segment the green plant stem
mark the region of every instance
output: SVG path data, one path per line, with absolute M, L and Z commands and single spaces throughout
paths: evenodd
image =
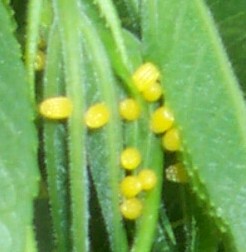
M 70 250 L 69 219 L 69 204 L 68 189 L 67 152 L 67 136 L 66 127 L 64 122 L 55 122 L 45 121 L 43 130 L 45 158 L 45 165 L 47 173 L 47 178 L 49 197 L 51 208 L 51 213 L 53 225 L 56 248 L 59 252 L 65 252 Z M 44 98 L 53 97 L 62 94 L 64 89 L 61 78 L 62 71 L 61 64 L 62 55 L 61 50 L 61 44 L 57 24 L 55 21 L 50 30 L 48 46 L 44 76 Z
M 128 69 L 134 70 L 131 68 L 133 68 L 131 63 L 128 57 L 126 49 L 124 40 L 122 34 L 121 24 L 116 10 L 111 0 L 96 0 L 96 1 L 98 5 L 101 10 L 102 15 L 105 16 L 106 22 L 110 29 L 112 33 L 118 48 L 121 59 L 122 57 L 122 61 L 127 70 Z
M 85 127 L 82 121 L 82 116 L 85 110 L 85 88 L 82 87 L 85 84 L 83 70 L 83 55 L 81 42 L 82 38 L 80 29 L 77 27 L 81 21 L 80 14 L 80 1 L 74 0 L 54 0 L 55 11 L 57 15 L 59 23 L 63 49 L 65 72 L 67 92 L 68 96 L 73 103 L 73 112 L 69 120 L 68 130 L 69 134 L 69 159 L 71 199 L 71 211 L 72 225 L 71 229 L 72 233 L 73 249 L 75 251 L 89 251 L 88 228 L 88 204 L 87 199 L 88 195 L 87 188 L 87 176 L 85 152 Z
M 110 120 L 104 130 L 105 144 L 104 148 L 107 153 L 102 165 L 106 165 L 107 171 L 103 172 L 103 176 L 106 176 L 106 181 L 108 181 L 107 188 L 103 188 L 103 190 L 107 190 L 107 197 L 100 199 L 100 195 L 102 188 L 99 184 L 99 181 L 96 181 L 97 191 L 101 205 L 107 229 L 109 234 L 109 238 L 111 245 L 113 251 L 127 251 L 128 248 L 125 231 L 122 224 L 119 209 L 119 188 L 118 183 L 120 176 L 120 170 L 118 162 L 118 157 L 122 142 L 121 137 L 120 121 L 118 116 L 117 103 L 115 84 L 112 74 L 111 69 L 105 49 L 99 37 L 95 28 L 85 14 L 83 12 L 82 17 L 81 28 L 83 32 L 85 41 L 85 45 L 88 54 L 92 61 L 95 74 L 100 81 L 97 84 L 95 92 L 98 92 L 101 99 L 107 104 L 110 109 L 111 115 Z
M 33 104 L 35 100 L 35 70 L 34 65 L 36 56 L 36 52 L 38 43 L 39 33 L 39 29 L 40 25 L 42 8 L 43 0 L 29 0 L 28 3 L 27 25 L 26 43 L 25 54 L 25 59 L 27 70 L 28 81 L 30 85 L 30 93 Z
M 160 205 L 162 185 L 163 181 L 163 152 L 159 140 L 154 136 L 152 132 L 149 132 L 146 138 L 147 142 L 145 146 L 146 149 L 144 165 L 144 167 L 147 167 L 151 169 L 155 172 L 158 179 L 157 184 L 153 190 L 146 193 L 145 197 L 143 200 L 143 213 L 141 217 L 137 223 L 137 227 L 136 234 L 133 246 L 131 252 L 146 252 L 151 251 L 152 245 L 154 241 L 155 233 L 157 229 L 157 224 Z

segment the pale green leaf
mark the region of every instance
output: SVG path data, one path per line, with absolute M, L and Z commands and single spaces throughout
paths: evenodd
M 244 235 L 246 231 L 246 226 L 243 220 L 246 213 L 246 207 L 244 203 L 246 198 L 246 168 L 246 112 L 242 94 L 234 76 L 210 14 L 202 0 L 178 1 L 155 1 L 145 0 L 143 7 L 143 33 L 144 47 L 146 58 L 152 60 L 158 64 L 162 72 L 163 78 L 163 87 L 166 92 L 166 102 L 173 111 L 183 139 L 184 152 L 188 154 L 190 160 L 187 169 L 194 182 L 193 189 L 201 199 L 213 209 L 210 213 L 220 223 L 224 223 L 230 231 L 238 251 L 245 251 Z M 223 229 L 223 225 L 219 224 L 219 228 Z

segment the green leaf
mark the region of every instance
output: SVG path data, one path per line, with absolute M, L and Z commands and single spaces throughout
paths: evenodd
M 1 180 L 0 191 L 0 227 L 1 239 L 0 246 L 2 251 L 6 252 L 11 251 L 22 252 L 26 246 L 26 241 L 29 241 L 30 229 L 32 229 L 32 199 L 36 196 L 38 188 L 37 147 L 37 137 L 33 121 L 34 117 L 34 109 L 30 99 L 30 95 L 23 64 L 21 61 L 20 49 L 13 35 L 11 19 L 1 1 L 0 4 L 0 64 L 0 92 L 1 96 L 0 103 L 0 120 L 1 126 L 0 137 L 1 141 L 0 148 L 0 176 Z
M 208 6 L 209 6 L 214 17 L 219 31 L 231 62 L 234 70 L 245 93 L 246 85 L 246 74 L 244 66 L 246 61 L 246 35 L 245 31 L 246 21 L 246 3 L 244 0 L 230 1 L 225 1 L 221 0 L 217 1 L 211 0 L 207 0 Z
M 156 62 L 160 67 L 163 77 L 163 87 L 165 91 L 166 102 L 173 111 L 182 136 L 184 151 L 189 157 L 192 165 L 187 167 L 190 176 L 198 181 L 192 187 L 199 197 L 214 210 L 210 213 L 217 220 L 225 224 L 231 233 L 233 240 L 238 251 L 246 251 L 244 237 L 246 226 L 243 220 L 246 213 L 246 190 L 245 186 L 246 176 L 245 168 L 246 160 L 246 111 L 244 101 L 223 48 L 209 11 L 201 0 L 180 1 L 144 0 L 143 5 L 143 17 L 142 21 L 144 50 L 147 59 Z M 223 230 L 223 225 L 219 225 Z

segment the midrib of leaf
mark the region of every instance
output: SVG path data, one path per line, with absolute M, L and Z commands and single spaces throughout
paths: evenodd
M 0 92 L 1 96 L 0 103 L 0 121 L 1 125 L 0 136 L 1 141 L 0 148 L 0 177 L 1 181 L 0 186 L 0 222 L 1 244 L 1 251 L 6 252 L 11 251 L 22 252 L 26 247 L 30 233 L 27 233 L 32 229 L 33 207 L 33 200 L 38 191 L 38 177 L 39 179 L 37 160 L 37 136 L 33 122 L 34 116 L 34 108 L 31 101 L 23 63 L 21 60 L 21 55 L 20 46 L 15 39 L 11 17 L 10 17 L 1 0 L 0 5 L 0 70 Z M 35 245 L 33 241 L 29 248 L 34 250 Z
M 84 13 L 82 13 L 82 19 L 81 26 L 85 39 L 85 47 L 93 63 L 93 67 L 98 80 L 101 82 L 97 84 L 95 92 L 98 92 L 103 100 L 111 109 L 111 115 L 109 123 L 105 128 L 104 134 L 106 140 L 105 145 L 101 147 L 108 153 L 108 158 L 104 160 L 106 169 L 109 169 L 105 172 L 109 177 L 105 179 L 110 181 L 104 190 L 108 191 L 109 199 L 100 198 L 100 193 L 98 194 L 108 231 L 111 244 L 113 250 L 123 251 L 127 251 L 127 246 L 126 235 L 121 222 L 121 218 L 119 210 L 119 201 L 118 197 L 119 193 L 118 182 L 120 171 L 118 163 L 118 155 L 119 149 L 118 149 L 122 142 L 120 134 L 120 125 L 117 108 L 117 103 L 114 86 L 115 84 L 113 80 L 107 55 L 95 29 Z M 95 181 L 97 187 L 98 185 L 98 190 L 102 189 L 102 184 L 100 188 L 100 181 Z M 112 213 L 106 212 L 109 208 L 108 204 L 110 204 Z
M 61 37 L 64 60 L 65 74 L 67 95 L 73 103 L 73 112 L 69 120 L 68 128 L 69 136 L 69 173 L 70 183 L 71 205 L 71 217 L 72 225 L 71 229 L 72 233 L 73 251 L 89 251 L 88 226 L 88 187 L 87 171 L 85 153 L 85 127 L 82 121 L 82 116 L 85 110 L 85 92 L 83 87 L 85 84 L 83 69 L 84 69 L 83 65 L 82 36 L 79 27 L 74 27 L 81 22 L 80 13 L 80 1 L 74 0 L 54 0 L 54 7 L 58 20 Z
M 215 216 L 220 218 L 229 225 L 235 243 L 239 251 L 245 251 L 245 246 L 242 235 L 246 228 L 241 219 L 245 215 L 246 207 L 240 202 L 245 201 L 245 171 L 246 117 L 245 106 L 237 83 L 231 69 L 210 15 L 202 1 L 196 0 L 185 2 L 179 0 L 170 2 L 156 0 L 156 14 L 157 22 L 152 22 L 152 16 L 148 12 L 144 11 L 143 21 L 144 27 L 144 46 L 147 57 L 159 63 L 164 77 L 163 87 L 166 91 L 166 102 L 173 109 L 177 124 L 181 130 L 184 146 L 192 161 L 194 167 L 189 167 L 190 174 L 197 173 L 199 179 L 203 184 L 208 193 L 207 203 L 211 204 L 216 209 Z M 201 52 L 202 47 L 204 51 L 203 58 L 197 68 L 197 72 L 193 72 L 197 58 L 197 53 Z M 176 17 L 179 12 L 181 3 L 187 11 L 180 24 L 180 16 Z M 148 10 L 148 7 L 152 5 L 154 1 L 146 0 L 142 10 Z M 201 197 L 204 192 L 197 188 L 193 188 Z M 193 75 L 197 75 L 193 81 L 193 87 L 190 81 Z M 152 33 L 152 30 L 157 30 L 156 35 Z M 167 10 L 166 15 L 160 15 Z M 190 94 L 186 93 L 190 88 Z M 155 35 L 153 39 L 150 34 Z M 151 47 L 156 49 L 151 51 Z M 162 41 L 161 45 L 158 41 Z

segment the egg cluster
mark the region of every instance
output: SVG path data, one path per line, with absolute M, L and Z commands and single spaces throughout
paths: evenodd
M 174 125 L 175 121 L 173 115 L 169 109 L 169 108 L 165 106 L 161 106 L 154 111 L 151 118 L 151 124 L 150 126 L 153 132 L 157 134 L 161 134 L 161 139 L 163 148 L 169 152 L 173 152 L 171 153 L 177 152 L 181 150 L 181 141 L 179 131 Z M 177 164 L 170 165 L 166 170 L 166 179 L 173 182 L 180 183 L 185 183 L 189 180 L 188 179 L 186 172 L 182 163 L 175 163 Z
M 162 89 L 159 81 L 160 79 L 160 73 L 159 71 L 154 64 L 153 64 L 149 62 L 140 66 L 134 73 L 132 77 L 132 80 L 137 89 L 142 95 L 145 100 L 149 102 L 153 102 L 158 100 L 161 98 L 162 94 Z
M 140 216 L 143 208 L 142 202 L 138 196 L 144 191 L 148 191 L 154 188 L 157 182 L 157 178 L 155 172 L 151 169 L 147 168 L 139 169 L 142 161 L 142 156 L 138 149 L 131 147 L 127 147 L 122 152 L 120 156 L 120 161 L 121 167 L 125 169 L 127 174 L 120 183 L 120 190 L 122 201 L 120 206 L 120 210 L 124 218 L 133 220 Z M 181 147 L 181 143 L 179 134 L 179 130 L 175 126 L 174 117 L 168 106 L 162 105 L 153 112 L 150 119 L 150 128 L 153 133 L 161 136 L 162 145 L 167 151 L 172 152 L 179 151 Z M 136 70 L 132 76 L 132 81 L 136 88 L 147 102 L 154 102 L 159 100 L 163 94 L 160 82 L 160 73 L 156 66 L 151 63 L 145 63 Z M 58 96 L 49 98 L 40 103 L 39 110 L 41 115 L 48 119 L 55 120 L 63 120 L 69 118 L 73 110 L 73 106 L 71 100 L 64 96 Z M 106 103 L 99 102 L 88 108 L 84 115 L 83 121 L 89 129 L 99 129 L 108 123 L 110 119 L 110 110 Z M 119 114 L 124 121 L 129 122 L 136 120 L 141 116 L 141 109 L 138 103 L 135 99 L 128 97 L 121 101 L 119 105 Z M 169 167 L 166 171 L 166 176 L 168 180 L 182 183 L 187 181 L 187 177 L 181 164 L 177 164 Z M 135 172 L 138 167 L 139 171 Z
M 181 147 L 181 143 L 179 131 L 175 126 L 175 120 L 173 115 L 171 111 L 167 106 L 164 105 L 159 107 L 153 112 L 151 116 L 150 127 L 152 131 L 156 134 L 161 136 L 162 145 L 164 149 L 170 152 L 176 152 L 180 151 Z M 160 80 L 160 73 L 158 69 L 151 63 L 145 63 L 137 69 L 133 75 L 133 81 L 136 87 L 140 93 L 142 93 L 144 99 L 149 102 L 153 102 L 159 100 L 163 93 L 159 82 Z M 166 176 L 167 180 L 174 182 L 181 183 L 186 183 L 188 180 L 187 174 L 182 164 L 181 163 L 177 163 L 170 166 L 166 169 Z
M 157 178 L 155 172 L 152 170 L 147 168 L 141 169 L 138 173 L 133 175 L 132 172 L 136 170 L 140 165 L 142 160 L 142 156 L 138 149 L 132 147 L 128 147 L 122 151 L 120 158 L 121 167 L 131 173 L 123 178 L 120 184 L 120 191 L 122 198 L 122 202 L 120 206 L 120 210 L 124 218 L 131 220 L 138 218 L 141 214 L 143 207 L 141 200 L 137 196 L 143 191 L 147 191 L 152 190 L 155 186 L 157 182 Z

